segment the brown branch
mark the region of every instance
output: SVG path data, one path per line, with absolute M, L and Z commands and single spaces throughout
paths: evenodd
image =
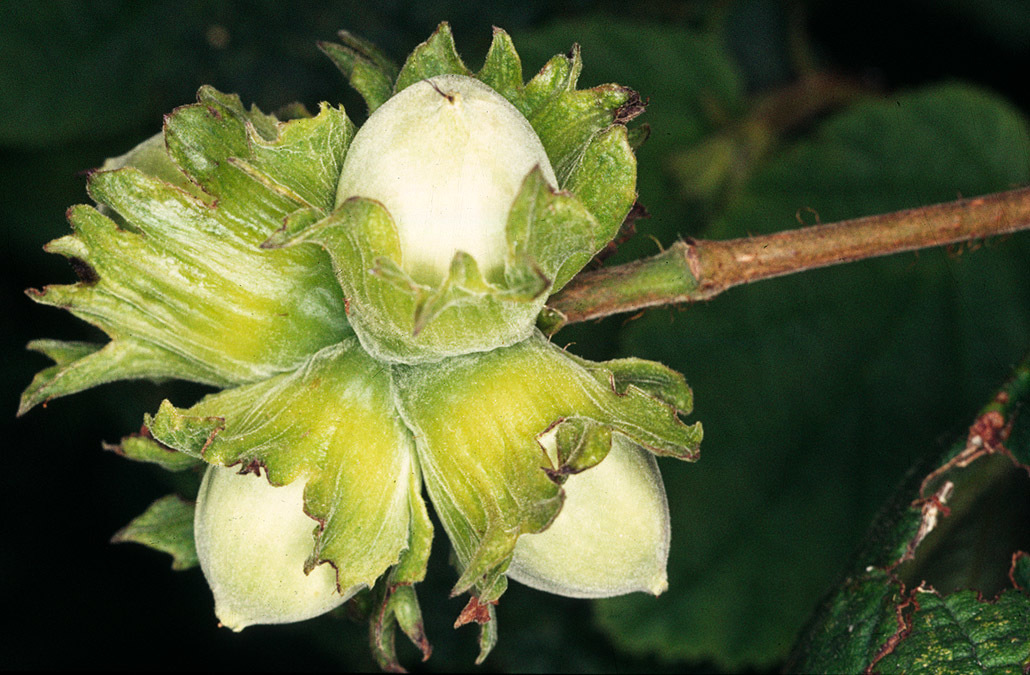
M 655 257 L 581 274 L 548 301 L 548 307 L 562 314 L 562 325 L 653 307 L 707 299 L 737 285 L 812 269 L 923 248 L 941 246 L 1030 229 L 1030 187 L 974 198 L 759 236 L 719 241 L 691 240 L 678 242 Z

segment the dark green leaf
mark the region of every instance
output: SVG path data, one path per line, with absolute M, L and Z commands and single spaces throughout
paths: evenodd
M 911 618 L 907 633 L 894 649 L 876 664 L 879 673 L 910 673 L 922 670 L 942 674 L 966 675 L 972 673 L 1021 673 L 1030 665 L 1030 595 L 1016 591 L 1006 591 L 993 601 L 983 599 L 970 589 L 943 597 L 932 591 L 918 592 L 912 598 L 918 605 Z
M 1015 587 L 1025 591 L 1030 591 L 1030 554 L 1025 551 L 1019 551 L 1013 554 L 1012 564 L 1010 570 L 1011 583 Z
M 173 44 L 188 41 L 188 24 L 169 20 L 168 7 L 141 4 L 131 6 L 108 3 L 62 3 L 47 6 L 13 2 L 0 5 L 0 64 L 0 90 L 3 94 L 3 115 L 0 119 L 0 142 L 33 147 L 94 135 L 111 135 L 138 127 L 147 114 L 153 114 L 152 103 L 153 92 L 171 84 L 181 85 L 183 73 L 195 70 L 200 63 L 195 54 L 177 54 Z M 163 39 L 151 40 L 152 34 L 138 29 L 138 25 L 157 24 L 167 27 Z M 139 76 L 140 56 L 149 59 L 152 66 L 145 77 Z
M 970 428 L 941 456 L 912 474 L 873 529 L 845 584 L 827 601 L 795 649 L 789 667 L 804 671 L 844 671 L 911 672 L 922 669 L 953 673 L 1020 671 L 1030 663 L 1030 595 L 1018 579 L 1025 554 L 1011 548 L 1025 545 L 1030 491 L 1024 466 L 1017 468 L 1009 451 L 1022 451 L 1026 442 L 1010 434 L 1014 428 L 1030 426 L 1025 411 L 1030 398 L 1030 363 L 1028 359 L 990 404 L 983 408 Z M 997 528 L 997 522 L 1008 520 L 1024 531 L 1020 540 Z M 1004 494 L 1002 477 L 1018 478 L 1016 494 Z

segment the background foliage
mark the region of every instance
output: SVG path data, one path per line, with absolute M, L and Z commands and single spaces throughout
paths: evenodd
M 357 120 L 365 108 L 313 43 L 347 27 L 401 58 L 446 18 L 469 65 L 481 63 L 494 23 L 511 32 L 529 76 L 552 54 L 583 44 L 585 85 L 617 80 L 649 97 L 650 139 L 640 152 L 640 199 L 653 213 L 616 259 L 646 255 L 681 236 L 730 237 L 885 211 L 1024 185 L 1030 180 L 1029 93 L 1024 84 L 1030 60 L 1030 10 L 1018 0 L 869 3 L 779 1 L 506 3 L 196 2 L 5 2 L 0 5 L 0 225 L 3 229 L 2 341 L 5 462 L 1 495 L 5 537 L 0 559 L 7 609 L 4 667 L 159 667 L 368 669 L 365 627 L 328 618 L 281 628 L 254 627 L 237 636 L 217 628 L 200 571 L 171 573 L 168 558 L 142 547 L 108 545 L 108 538 L 174 485 L 175 476 L 103 453 L 99 443 L 130 433 L 164 396 L 184 406 L 203 391 L 187 385 L 115 384 L 53 403 L 15 421 L 16 397 L 45 359 L 21 350 L 30 338 L 97 339 L 86 325 L 24 299 L 20 289 L 73 278 L 63 259 L 42 253 L 41 244 L 66 232 L 65 209 L 86 199 L 81 173 L 159 130 L 162 116 L 208 83 L 271 111 L 291 101 L 342 101 Z M 500 607 L 501 641 L 484 670 L 775 670 L 783 663 L 807 619 L 851 566 L 872 519 L 915 461 L 942 454 L 1030 346 L 1030 239 L 1017 235 L 972 251 L 928 251 L 805 274 L 738 289 L 703 305 L 565 329 L 556 339 L 583 356 L 598 359 L 630 354 L 662 361 L 687 375 L 706 434 L 699 464 L 662 463 L 674 519 L 669 592 L 657 600 L 635 596 L 593 604 L 549 596 L 513 584 Z M 443 599 L 454 580 L 439 536 L 430 579 L 420 592 L 435 652 L 427 670 L 470 669 L 475 653 L 474 631 L 449 628 L 462 603 Z M 847 84 L 815 114 L 770 118 L 762 101 L 814 71 L 830 71 Z M 1020 505 L 1030 500 L 1025 481 L 1012 494 Z M 795 94 L 795 112 L 817 97 Z M 1013 541 L 1030 551 L 1025 526 Z

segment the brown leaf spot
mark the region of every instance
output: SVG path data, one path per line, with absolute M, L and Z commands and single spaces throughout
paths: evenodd
M 633 237 L 636 233 L 636 221 L 643 219 L 650 218 L 650 214 L 640 202 L 635 202 L 624 219 L 616 236 L 597 253 L 588 265 L 591 270 L 602 266 L 604 262 L 616 252 L 618 247 Z
M 919 604 L 914 595 L 925 589 L 921 586 L 906 596 L 904 600 L 895 607 L 896 625 L 896 630 L 880 648 L 872 660 L 863 672 L 867 675 L 873 673 L 876 666 L 883 658 L 892 653 L 899 643 L 910 635 L 912 631 L 912 615 L 920 609 Z M 911 611 L 906 612 L 910 607 Z
M 917 548 L 936 526 L 940 518 L 950 516 L 950 510 L 945 504 L 953 494 L 955 485 L 950 481 L 946 481 L 937 492 L 928 498 L 919 500 L 913 505 L 918 505 L 921 510 L 920 524 L 915 536 L 910 540 L 903 555 L 891 568 L 895 567 L 906 561 L 913 559 Z
M 84 260 L 78 258 L 72 257 L 68 259 L 76 275 L 81 283 L 88 286 L 93 285 L 100 281 L 100 277 L 94 267 Z
M 481 625 L 489 622 L 491 618 L 489 609 L 490 605 L 496 605 L 497 601 L 493 601 L 486 603 L 481 603 L 477 597 L 472 596 L 467 604 L 457 618 L 454 624 L 455 629 L 467 624 L 474 622 Z
M 1028 590 L 1016 581 L 1015 575 L 1018 563 L 1021 558 L 1030 558 L 1030 553 L 1023 551 L 1017 551 L 1012 554 L 1010 568 L 1008 573 L 1008 577 L 1013 587 L 1018 590 Z
M 965 447 L 953 458 L 926 476 L 921 485 L 920 490 L 921 499 L 924 499 L 931 485 L 944 474 L 953 469 L 967 467 L 981 457 L 999 453 L 1007 455 L 1011 458 L 1011 454 L 1004 445 L 1010 434 L 1012 425 L 1011 421 L 1007 422 L 1001 412 L 992 409 L 980 415 L 969 428 Z
M 615 111 L 615 115 L 614 122 L 618 124 L 624 124 L 642 114 L 646 108 L 647 102 L 642 100 L 640 96 L 636 91 L 628 90 L 629 96 L 626 102 Z

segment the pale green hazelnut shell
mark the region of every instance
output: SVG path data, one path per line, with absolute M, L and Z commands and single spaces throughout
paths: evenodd
M 569 597 L 586 598 L 610 597 L 640 591 L 657 595 L 668 589 L 666 566 L 670 544 L 670 522 L 666 495 L 654 456 L 616 434 L 608 455 L 597 466 L 569 477 L 564 484 L 565 501 L 555 521 L 544 532 L 523 535 L 518 539 L 507 575 L 512 579 L 539 590 Z
M 304 573 L 305 562 L 313 551 L 316 522 L 304 513 L 303 494 L 306 481 L 301 479 L 281 487 L 272 486 L 264 476 L 240 473 L 235 469 L 211 465 L 206 471 L 198 497 L 194 526 L 197 555 L 215 600 L 215 612 L 221 624 L 237 632 L 251 625 L 291 623 L 316 617 L 335 608 L 351 597 L 360 587 L 338 592 L 335 571 L 330 564 L 317 565 L 308 575 Z
M 409 86 L 376 110 L 356 134 L 345 158 L 336 198 L 337 205 L 352 197 L 364 197 L 381 203 L 392 216 L 399 236 L 403 269 L 420 283 L 439 284 L 446 275 L 457 251 L 472 255 L 488 279 L 504 264 L 507 251 L 506 225 L 512 204 L 527 175 L 538 165 L 551 189 L 557 189 L 557 181 L 543 145 L 528 121 L 509 101 L 478 79 L 460 75 L 440 75 Z

